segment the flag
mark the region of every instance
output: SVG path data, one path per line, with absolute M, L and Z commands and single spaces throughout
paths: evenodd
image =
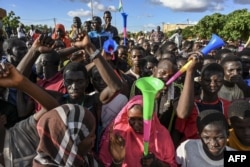
M 119 11 L 120 13 L 122 9 L 123 10 L 122 0 L 119 0 L 118 12 Z

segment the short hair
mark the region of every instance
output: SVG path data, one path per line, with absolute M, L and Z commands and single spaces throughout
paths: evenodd
M 228 49 L 221 49 L 217 51 L 215 55 L 215 59 L 217 60 L 221 60 L 223 54 L 231 53 L 232 55 L 232 51 Z
M 150 56 L 145 56 L 143 59 L 147 62 L 145 63 L 149 62 L 154 63 L 152 64 L 157 65 L 158 64 L 158 60 L 154 57 L 149 55 Z
M 122 45 L 118 45 L 117 50 L 120 49 L 126 49 L 127 50 L 128 49 L 127 46 Z
M 182 61 L 188 61 L 188 58 L 184 57 L 177 57 L 176 62 L 184 60 Z
M 237 61 L 241 62 L 241 61 L 240 57 L 239 57 L 235 55 L 230 55 L 226 56 L 226 57 L 222 59 L 220 63 L 223 68 L 224 66 L 227 62 Z
M 234 100 L 229 106 L 228 112 L 228 116 L 229 118 L 234 117 L 249 118 L 250 116 L 250 101 L 245 99 L 240 99 L 238 100 Z
M 82 71 L 84 75 L 85 78 L 88 79 L 88 73 L 86 68 L 84 64 L 80 62 L 72 62 L 68 64 L 67 64 L 64 69 L 63 73 L 63 77 L 65 77 L 65 73 L 68 71 L 76 71 L 74 72 L 78 71 Z
M 176 68 L 175 65 L 171 59 L 169 58 L 166 58 L 162 59 L 158 62 L 157 67 L 157 68 L 161 67 L 161 68 L 166 66 L 166 62 L 172 64 L 172 68 L 175 72 Z
M 131 49 L 131 54 L 133 50 L 139 50 L 143 52 L 144 55 L 144 49 L 140 46 L 135 45 L 135 47 L 134 45 Z
M 111 12 L 110 11 L 106 11 L 105 10 L 104 15 L 107 14 L 111 15 Z
M 207 55 L 206 57 L 205 55 L 203 59 L 206 60 L 215 60 L 215 57 L 213 56 Z
M 222 66 L 220 64 L 216 63 L 211 63 L 204 65 L 201 71 L 201 78 L 203 78 L 207 76 L 208 75 L 219 74 L 219 73 L 224 75 L 224 70 Z
M 93 16 L 92 21 L 91 19 L 92 24 L 94 22 L 99 22 L 97 23 L 102 24 L 102 21 L 100 17 L 98 16 Z
M 49 58 L 49 59 L 52 64 L 53 65 L 58 66 L 60 62 L 60 57 L 59 53 L 54 50 L 51 52 L 45 53 L 41 53 L 40 56 L 42 56 L 42 55 L 48 58 Z
M 10 49 L 15 46 L 17 46 L 20 41 L 24 42 L 24 41 L 14 37 L 15 38 L 11 38 L 4 40 L 2 47 L 3 45 L 3 50 L 6 55 L 8 55 L 8 49 Z
M 229 126 L 227 121 L 225 117 L 222 112 L 221 112 L 217 110 L 210 109 L 200 112 L 199 114 L 196 121 L 197 128 L 199 133 L 201 133 L 205 127 L 206 126 L 210 124 L 213 124 L 220 125 L 225 128 L 225 129 L 228 135 L 229 131 Z
M 163 45 L 162 44 L 160 48 L 162 49 L 162 52 L 166 51 L 169 46 L 172 45 L 176 45 L 175 42 L 171 41 L 166 41 Z
M 242 51 L 237 53 L 237 56 L 242 57 L 242 56 L 246 56 L 250 57 L 250 50 L 244 50 Z
M 132 43 L 134 46 L 135 42 L 134 40 L 133 40 L 128 40 L 128 43 Z

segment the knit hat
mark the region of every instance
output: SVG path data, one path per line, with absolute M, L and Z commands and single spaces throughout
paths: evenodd
M 236 100 L 231 103 L 228 110 L 228 115 L 229 119 L 231 117 L 240 117 L 244 118 L 246 117 L 250 117 L 250 100 L 240 99 L 242 100 Z

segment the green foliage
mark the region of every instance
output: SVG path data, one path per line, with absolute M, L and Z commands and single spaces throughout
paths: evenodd
M 201 38 L 205 38 L 209 39 L 210 38 L 212 33 L 219 34 L 220 34 L 220 32 L 223 28 L 224 25 L 226 21 L 226 16 L 219 13 L 214 13 L 214 14 L 210 16 L 206 16 L 202 19 L 199 21 L 197 25 L 195 25 L 194 30 L 199 37 Z
M 241 10 L 237 10 L 227 15 L 227 21 L 224 26 L 222 32 L 221 30 L 221 35 L 226 39 L 238 40 L 237 39 L 247 40 L 250 34 L 250 13 L 246 10 L 248 9 L 243 9 Z
M 3 18 L 2 22 L 3 22 L 4 27 L 9 27 L 13 29 L 16 29 L 17 28 L 21 18 L 18 15 L 17 17 L 13 11 L 11 11 L 11 12 L 7 14 L 7 16 Z M 50 27 L 49 29 L 48 25 L 37 24 L 39 25 L 34 25 L 35 29 L 37 29 L 41 31 L 42 32 L 44 32 L 52 28 Z M 27 33 L 31 28 L 30 25 L 24 25 L 24 28 Z
M 183 39 L 188 39 L 194 37 L 196 37 L 196 35 L 194 31 L 194 26 L 190 26 L 186 27 L 186 28 L 182 30 L 182 33 Z
M 176 31 L 177 30 L 171 30 L 173 31 L 169 31 L 165 34 L 167 37 L 171 37 Z
M 194 26 L 194 32 L 201 38 L 211 39 L 210 38 L 212 33 L 213 34 L 214 33 L 220 36 L 226 40 L 229 39 L 236 40 L 238 39 L 247 40 L 250 34 L 250 14 L 247 9 L 244 9 L 240 10 L 235 10 L 234 12 L 230 13 L 227 15 L 223 15 L 219 13 L 216 13 L 212 15 L 208 16 L 206 16 L 199 21 L 197 25 Z
M 12 11 L 8 13 L 7 16 L 4 17 L 2 21 L 4 26 L 6 27 L 17 28 L 19 23 L 20 23 L 20 17 L 15 15 L 16 14 Z

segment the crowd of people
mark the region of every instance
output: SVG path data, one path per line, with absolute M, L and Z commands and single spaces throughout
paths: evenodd
M 102 18 L 98 16 L 94 16 L 91 21 L 84 22 L 78 17 L 74 17 L 71 29 L 68 34 L 63 24 L 56 24 L 52 33 L 43 33 L 39 31 L 32 25 L 28 34 L 24 29 L 24 25 L 20 23 L 17 29 L 17 36 L 1 38 L 0 43 L 1 62 L 0 71 L 0 166 L 15 167 L 33 166 L 100 167 L 178 167 L 201 167 L 224 167 L 224 151 L 250 151 L 250 49 L 247 45 L 243 48 L 236 42 L 229 43 L 225 41 L 225 45 L 217 49 L 213 49 L 205 56 L 199 51 L 205 46 L 198 41 L 190 41 L 182 38 L 182 30 L 178 28 L 171 37 L 167 37 L 161 30 L 159 25 L 147 38 L 142 34 L 135 39 L 129 37 L 125 39 L 119 35 L 116 27 L 111 24 L 112 16 L 110 11 L 105 11 Z M 147 101 L 154 106 L 148 146 L 149 153 L 144 155 L 144 126 L 143 113 L 145 108 L 142 91 L 136 85 L 136 80 L 145 77 L 155 77 L 165 83 L 188 62 L 191 62 L 185 73 L 169 84 L 164 84 L 163 88 L 158 92 L 154 101 Z

